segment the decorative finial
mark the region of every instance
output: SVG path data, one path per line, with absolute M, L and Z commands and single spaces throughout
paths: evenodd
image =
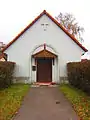
M 46 50 L 46 44 L 44 42 L 44 50 Z
M 43 10 L 44 13 L 46 13 L 46 10 Z

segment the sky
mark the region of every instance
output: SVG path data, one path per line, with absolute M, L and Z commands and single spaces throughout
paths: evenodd
M 1 41 L 4 42 L 6 44 L 10 42 L 14 37 L 30 23 L 31 23 L 32 20 L 44 10 L 45 10 L 50 13 L 53 17 L 57 16 L 60 12 L 65 13 L 69 13 L 73 14 L 80 26 L 84 27 L 85 31 L 83 34 L 84 41 L 83 45 L 90 51 L 90 17 L 89 10 L 90 12 L 90 1 L 88 0 L 54 0 L 0 0 L 0 43 Z

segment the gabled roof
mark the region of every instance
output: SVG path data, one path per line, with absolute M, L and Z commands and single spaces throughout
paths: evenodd
M 25 29 L 20 32 L 22 33 L 20 33 L 8 44 L 7 45 L 2 51 L 3 52 L 17 40 L 23 33 L 27 30 L 36 22 L 37 22 L 38 19 L 45 14 L 46 15 L 59 27 L 71 38 L 74 42 L 86 52 L 89 51 L 83 46 L 82 45 L 82 44 L 78 42 L 78 40 L 65 29 L 61 24 L 56 21 L 58 20 L 55 20 L 48 12 L 47 13 L 45 9 L 39 16 L 36 16 L 38 17 L 34 19 Z
M 33 55 L 31 55 L 35 58 L 42 58 L 40 57 L 49 58 L 56 58 L 58 56 L 53 53 L 45 49 L 41 51 Z

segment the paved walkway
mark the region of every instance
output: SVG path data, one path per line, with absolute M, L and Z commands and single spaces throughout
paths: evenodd
M 30 88 L 30 90 L 26 97 L 25 98 L 21 107 L 18 113 L 14 119 L 15 120 L 78 120 L 78 118 L 76 114 L 72 108 L 70 103 L 68 101 L 60 91 L 58 87 L 37 87 L 35 88 Z

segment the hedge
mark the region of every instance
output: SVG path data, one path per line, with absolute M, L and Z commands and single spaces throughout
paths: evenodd
M 0 88 L 5 88 L 11 85 L 12 83 L 12 79 L 14 70 L 15 64 L 14 62 L 9 62 L 5 61 L 5 62 L 0 61 Z
M 90 94 L 90 60 L 86 60 L 88 61 L 80 62 L 72 62 L 67 64 L 68 78 L 70 84 L 77 88 L 81 89 L 89 94 Z

